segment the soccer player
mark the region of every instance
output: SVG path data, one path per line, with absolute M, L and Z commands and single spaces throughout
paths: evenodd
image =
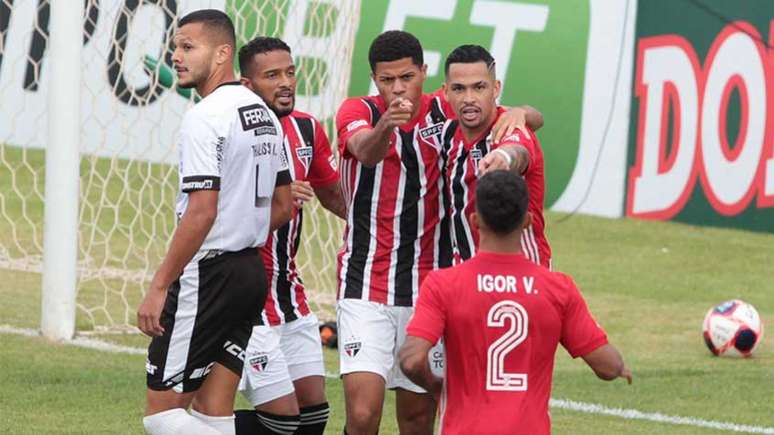
M 475 256 L 460 265 L 430 273 L 422 286 L 414 315 L 407 329 L 408 337 L 400 352 L 400 366 L 410 379 L 440 397 L 441 423 L 440 434 L 550 434 L 549 402 L 555 353 L 559 343 L 574 357 L 582 357 L 600 379 L 609 380 L 624 377 L 631 383 L 631 375 L 617 350 L 609 344 L 605 333 L 592 317 L 581 294 L 570 277 L 537 265 L 524 256 L 519 245 L 523 229 L 529 224 L 527 184 L 522 177 L 509 171 L 497 170 L 482 176 L 476 187 L 476 211 L 470 218 L 480 233 L 480 250 Z M 427 352 L 442 337 L 446 348 L 446 372 L 443 380 L 433 374 L 428 363 Z
M 373 435 L 378 430 L 386 388 L 396 389 L 396 412 L 401 434 L 432 433 L 436 404 L 432 397 L 402 374 L 396 362 L 397 352 L 405 337 L 405 327 L 412 313 L 420 284 L 431 270 L 451 264 L 451 243 L 449 230 L 444 230 L 445 209 L 441 194 L 442 178 L 440 133 L 444 122 L 453 114 L 442 93 L 422 94 L 426 72 L 421 44 L 413 35 L 402 31 L 389 31 L 377 36 L 369 50 L 369 63 L 379 96 L 348 98 L 338 111 L 336 122 L 339 137 L 340 169 L 348 213 L 344 247 L 339 255 L 339 287 L 337 313 L 341 374 L 343 378 L 346 407 L 346 432 L 352 435 L 361 434 Z M 542 124 L 542 115 L 531 109 L 515 108 L 501 118 L 501 131 L 505 133 L 526 121 L 534 127 Z M 437 368 L 443 363 L 441 346 L 432 351 Z
M 291 221 L 271 234 L 261 251 L 269 280 L 269 290 L 262 318 L 262 325 L 254 328 L 246 353 L 246 362 L 240 390 L 256 409 L 236 411 L 237 434 L 281 433 L 322 434 L 328 419 L 329 409 L 325 394 L 323 357 L 317 317 L 310 309 L 295 260 L 301 241 L 302 205 L 316 195 L 322 205 L 339 217 L 345 218 L 346 208 L 328 138 L 319 121 L 311 115 L 295 110 L 296 70 L 289 46 L 279 38 L 257 37 L 239 50 L 239 61 L 243 84 L 258 94 L 280 119 L 289 156 L 293 196 L 297 201 L 297 209 Z
M 446 58 L 444 92 L 458 119 L 447 121 L 443 133 L 443 157 L 445 169 L 447 192 L 450 196 L 451 228 L 455 249 L 455 259 L 465 261 L 473 255 L 478 244 L 478 232 L 470 225 L 470 217 L 475 210 L 475 194 L 477 178 L 490 170 L 507 169 L 524 176 L 530 190 L 529 211 L 532 220 L 522 235 L 521 245 L 526 257 L 536 263 L 550 268 L 551 250 L 545 234 L 545 223 L 543 212 L 545 186 L 543 152 L 535 135 L 529 127 L 518 129 L 498 142 L 493 139 L 492 127 L 503 114 L 504 109 L 496 105 L 500 92 L 500 83 L 495 77 L 495 61 L 486 49 L 477 45 L 463 45 L 452 51 Z
M 147 433 L 154 435 L 189 434 L 234 434 L 233 401 L 243 367 L 244 351 L 266 297 L 267 283 L 261 258 L 256 248 L 264 244 L 270 230 L 288 222 L 293 208 L 290 187 L 290 177 L 283 149 L 282 129 L 278 119 L 259 97 L 235 80 L 233 71 L 234 27 L 227 15 L 218 10 L 198 10 L 180 19 L 174 38 L 175 48 L 173 59 L 180 86 L 196 89 L 202 100 L 185 113 L 178 142 L 180 186 L 176 209 L 179 222 L 167 253 L 138 309 L 138 328 L 153 337 L 148 349 L 147 372 L 147 403 L 143 422 Z M 191 414 L 185 411 L 192 404 Z

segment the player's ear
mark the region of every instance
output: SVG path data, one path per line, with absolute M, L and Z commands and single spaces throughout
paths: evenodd
M 233 47 L 228 44 L 222 44 L 216 48 L 216 54 L 215 61 L 216 59 L 216 64 L 221 65 L 225 63 L 233 63 L 233 56 L 232 58 L 233 51 Z
M 477 231 L 480 231 L 479 218 L 477 212 L 473 212 L 470 217 L 470 223 L 472 227 L 473 228 Z
M 501 88 L 501 81 L 499 80 L 495 80 L 494 83 L 494 95 L 496 101 L 500 96 Z
M 520 230 L 527 228 L 531 225 L 532 221 L 532 215 L 530 211 L 526 212 L 523 221 L 521 226 L 520 224 Z
M 251 90 L 255 92 L 251 83 L 250 80 L 245 77 L 241 77 L 240 79 L 240 83 L 244 86 Z
M 425 64 L 423 64 L 420 69 L 421 73 L 421 76 L 422 80 L 425 80 L 427 76 L 427 65 Z

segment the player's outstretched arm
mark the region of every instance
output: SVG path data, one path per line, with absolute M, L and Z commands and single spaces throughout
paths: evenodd
M 401 348 L 399 353 L 400 367 L 403 372 L 409 379 L 429 392 L 438 399 L 442 386 L 442 380 L 432 373 L 428 360 L 428 353 L 434 344 L 420 337 L 411 336 L 407 336 L 406 340 Z
M 391 136 L 395 128 L 408 122 L 411 118 L 413 107 L 411 102 L 402 98 L 395 98 L 388 107 L 384 114 L 380 117 L 378 122 L 370 129 L 364 129 L 352 135 L 347 141 L 346 145 L 348 150 L 358 161 L 367 166 L 375 166 L 383 160 L 389 151 Z
M 479 165 L 480 176 L 495 170 L 508 170 L 522 176 L 526 171 L 529 165 L 530 157 L 529 152 L 524 146 L 516 144 L 507 144 L 497 148 L 493 151 L 484 156 L 484 158 L 480 160 Z
M 159 336 L 163 334 L 164 330 L 160 324 L 160 318 L 167 294 L 167 289 L 180 274 L 185 266 L 193 257 L 202 244 L 210 230 L 217 216 L 218 190 L 200 190 L 189 193 L 188 205 L 173 235 L 169 250 L 152 280 L 150 286 L 137 311 L 137 325 L 142 332 L 150 336 Z
M 292 197 L 290 184 L 275 186 L 272 198 L 270 225 L 270 231 L 274 231 L 289 222 L 292 217 L 293 209 L 293 197 Z
M 622 357 L 616 348 L 610 344 L 606 344 L 582 356 L 584 360 L 592 369 L 599 378 L 604 380 L 609 381 L 619 378 L 625 378 L 630 385 L 632 382 L 632 376 L 631 372 L 625 365 Z

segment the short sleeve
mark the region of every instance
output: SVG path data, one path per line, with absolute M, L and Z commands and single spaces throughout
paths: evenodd
M 566 286 L 568 293 L 568 300 L 563 314 L 561 343 L 570 354 L 574 358 L 585 355 L 594 350 L 608 343 L 607 337 L 605 332 L 599 324 L 593 318 L 582 295 L 574 283 L 569 277 L 565 277 Z
M 444 287 L 441 283 L 437 272 L 431 272 L 426 278 L 421 286 L 413 316 L 407 328 L 407 335 L 423 338 L 435 344 L 444 333 L 446 320 L 446 309 L 442 295 L 442 290 Z
M 346 143 L 352 136 L 359 131 L 372 128 L 371 112 L 369 107 L 359 98 L 349 98 L 343 102 L 338 111 L 336 118 L 336 127 L 338 134 L 340 152 L 344 155 L 349 154 L 346 150 Z
M 331 150 L 331 146 L 326 133 L 319 122 L 315 118 L 314 123 L 314 143 L 313 156 L 309 172 L 307 178 L 312 187 L 320 187 L 328 185 L 339 180 L 339 175 L 336 169 L 336 162 Z
M 226 134 L 218 131 L 210 121 L 194 112 L 188 112 L 181 126 L 180 137 L 180 162 L 181 190 L 185 193 L 200 190 L 220 190 L 220 182 Z
M 507 145 L 520 145 L 526 149 L 530 157 L 530 162 L 537 155 L 536 148 L 537 146 L 531 131 L 524 131 L 518 128 L 517 128 L 508 136 L 502 138 L 499 143 L 494 145 L 493 149 Z M 529 165 L 526 170 L 525 174 L 529 171 L 532 165 Z
M 284 139 L 284 133 L 278 120 L 276 123 L 279 129 L 280 134 L 278 139 L 279 143 L 277 148 L 278 152 L 273 154 L 273 164 L 276 170 L 276 178 L 275 187 L 287 185 L 291 183 L 292 179 L 289 168 L 289 162 L 288 158 L 290 152 Z

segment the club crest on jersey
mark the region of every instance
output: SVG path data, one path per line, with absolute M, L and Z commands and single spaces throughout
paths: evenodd
M 248 131 L 252 130 L 256 136 L 263 135 L 276 135 L 277 131 L 267 108 L 260 104 L 256 104 L 238 108 L 239 116 L 244 131 Z
M 264 371 L 267 366 L 269 361 L 268 359 L 268 355 L 264 353 L 252 357 L 249 359 L 249 363 L 253 369 L 259 372 Z
M 347 356 L 351 357 L 355 357 L 358 354 L 362 347 L 361 341 L 358 341 L 354 342 L 344 343 L 344 350 Z
M 310 145 L 296 148 L 296 156 L 300 162 L 304 165 L 304 167 L 308 169 L 312 159 L 313 155 L 313 149 Z

